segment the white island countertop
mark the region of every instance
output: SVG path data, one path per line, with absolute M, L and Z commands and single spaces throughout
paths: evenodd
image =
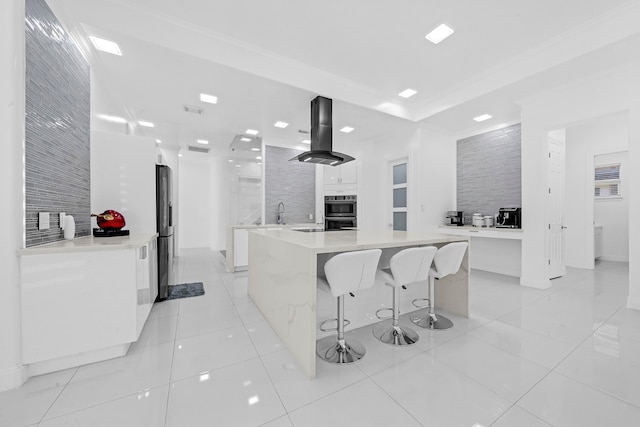
M 17 250 L 18 256 L 46 254 L 79 252 L 112 250 L 131 249 L 137 248 L 146 244 L 151 240 L 157 237 L 157 233 L 141 233 L 137 234 L 132 234 L 128 236 L 100 237 L 86 236 L 68 240 L 64 240 Z
M 375 248 L 391 248 L 403 246 L 426 245 L 430 244 L 451 242 L 465 240 L 451 235 L 436 233 L 430 233 L 384 230 L 355 230 L 339 231 L 307 232 L 285 229 L 279 230 L 259 229 L 252 232 L 312 250 L 314 254 L 351 251 Z

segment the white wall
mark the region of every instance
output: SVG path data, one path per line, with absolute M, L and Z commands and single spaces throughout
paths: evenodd
M 599 222 L 594 215 L 594 208 L 624 204 L 624 211 L 612 221 L 607 217 L 602 218 L 608 223 L 604 233 L 609 249 L 613 246 L 624 247 L 624 260 L 628 260 L 628 199 L 594 203 L 593 189 L 594 173 L 594 155 L 610 152 L 626 151 L 628 147 L 628 114 L 624 113 L 594 119 L 566 128 L 566 192 L 564 217 L 567 228 L 564 233 L 565 241 L 565 265 L 572 267 L 594 269 L 593 246 L 594 248 L 592 224 Z M 618 251 L 618 255 L 623 255 Z
M 546 266 L 549 250 L 545 245 L 546 184 L 540 179 L 547 176 L 547 131 L 569 126 L 573 124 L 622 111 L 629 111 L 629 164 L 640 164 L 640 62 L 634 62 L 610 71 L 576 81 L 564 87 L 521 102 L 522 110 L 522 170 L 523 200 L 522 285 L 543 288 L 550 286 Z M 630 241 L 629 256 L 630 261 L 628 306 L 640 309 L 640 240 Z M 640 185 L 629 187 L 629 218 L 640 217 Z M 629 183 L 640 183 L 640 168 L 634 168 L 630 172 Z M 629 235 L 640 235 L 640 223 L 633 221 L 629 224 Z
M 209 247 L 213 250 L 221 250 L 226 249 L 226 230 L 229 220 L 229 208 L 230 194 L 229 189 L 230 181 L 227 158 L 216 156 L 211 159 L 210 179 L 211 185 L 209 196 L 209 207 L 211 214 L 210 242 Z M 256 164 L 255 167 L 260 167 Z
M 420 133 L 419 176 L 418 180 L 419 186 L 419 214 L 417 220 L 416 231 L 437 232 L 437 227 L 445 223 L 445 216 L 447 211 L 456 209 L 456 163 L 457 149 L 456 140 L 450 135 L 422 127 Z
M 108 209 L 116 210 L 124 216 L 126 223 L 124 228 L 133 233 L 156 233 L 156 204 L 155 181 L 156 149 L 155 139 L 99 132 L 91 132 L 91 213 L 98 214 Z M 92 227 L 97 227 L 96 219 L 92 218 Z
M 25 83 L 24 62 L 24 0 L 5 0 L 0 3 L 0 81 L 0 98 L 2 102 L 0 106 L 0 139 L 3 143 L 3 153 L 0 157 L 0 194 L 4 202 L 0 214 L 0 223 L 6 224 L 0 243 L 0 337 L 0 391 L 18 387 L 26 377 L 20 366 L 21 357 L 20 352 L 19 271 L 16 250 L 24 246 L 24 198 L 23 194 L 24 180 L 24 131 L 25 127 L 24 112 L 25 105 L 24 94 Z
M 456 145 L 453 137 L 425 127 L 407 123 L 406 131 L 394 133 L 393 139 L 383 138 L 374 142 L 361 144 L 358 148 L 345 151 L 355 156 L 358 162 L 358 227 L 362 229 L 388 229 L 391 221 L 390 215 L 391 195 L 391 178 L 389 168 L 389 162 L 404 158 L 408 159 L 408 229 L 414 231 L 436 232 L 438 226 L 444 223 L 446 211 L 455 209 L 456 179 Z
M 625 192 L 628 185 L 628 170 L 630 166 L 628 159 L 628 153 L 625 151 L 620 152 L 600 155 L 595 156 L 594 162 L 595 166 L 619 163 L 621 166 L 620 172 L 621 184 L 620 189 L 622 198 L 605 199 L 595 200 L 594 223 L 603 226 L 602 243 L 602 251 L 601 260 L 628 262 L 629 258 L 629 204 Z M 625 126 L 625 137 L 628 137 L 628 131 Z
M 214 250 L 226 249 L 226 230 L 228 214 L 228 202 L 229 196 L 226 159 L 221 157 L 214 157 L 197 153 L 184 152 L 179 159 L 179 171 L 178 226 L 180 230 L 179 249 L 208 247 Z
M 212 184 L 211 179 L 211 164 L 210 157 L 202 154 L 185 152 L 179 160 L 180 177 L 179 182 L 179 196 L 178 203 L 180 236 L 179 249 L 210 247 L 211 223 L 211 217 L 209 196 Z

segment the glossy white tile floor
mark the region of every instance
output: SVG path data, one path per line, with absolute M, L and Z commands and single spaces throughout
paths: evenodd
M 539 427 L 640 426 L 640 312 L 624 309 L 628 284 L 628 264 L 600 262 L 595 271 L 569 269 L 568 276 L 554 280 L 551 290 L 541 291 L 520 287 L 514 278 L 477 271 L 471 273 L 471 319 L 450 316 L 455 323 L 453 330 L 432 332 L 417 328 L 421 339 L 414 347 L 397 349 L 377 342 L 367 325 L 349 333 L 367 345 L 367 356 L 355 365 L 337 366 L 318 361 L 318 379 L 306 380 L 247 294 L 247 273 L 226 274 L 220 253 L 194 249 L 178 260 L 178 282 L 204 281 L 205 296 L 156 304 L 141 336 L 125 357 L 33 378 L 19 389 L 0 394 L 0 426 L 73 426 L 84 427 L 119 426 L 188 427 L 199 426 L 374 426 Z M 364 325 L 376 306 L 376 298 L 391 291 L 382 287 L 348 302 L 347 316 Z M 330 317 L 334 309 L 333 299 L 319 296 L 319 312 Z M 402 294 L 403 304 L 424 290 L 411 288 Z

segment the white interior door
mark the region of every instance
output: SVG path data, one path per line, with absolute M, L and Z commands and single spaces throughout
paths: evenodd
M 548 227 L 547 231 L 548 271 L 550 279 L 566 275 L 566 269 L 564 259 L 563 236 L 563 209 L 565 181 L 565 142 L 550 137 L 548 141 L 549 158 L 548 171 L 548 194 L 547 209 Z
M 408 200 L 408 163 L 407 159 L 404 159 L 396 161 L 390 162 L 391 188 L 391 199 L 390 228 L 394 230 L 407 230 Z

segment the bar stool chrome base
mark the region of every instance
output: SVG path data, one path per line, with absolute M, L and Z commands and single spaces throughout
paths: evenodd
M 382 342 L 390 345 L 399 346 L 413 345 L 419 340 L 419 336 L 412 328 L 403 328 L 393 325 L 393 321 L 392 319 L 378 323 L 373 329 L 373 333 L 376 338 Z
M 316 346 L 317 355 L 324 361 L 335 364 L 347 364 L 355 362 L 361 359 L 365 355 L 366 351 L 365 347 L 358 341 L 353 339 L 345 340 L 338 340 L 335 335 L 323 338 L 317 341 Z
M 439 314 L 433 316 L 427 312 L 425 316 L 411 316 L 410 319 L 413 323 L 420 327 L 433 330 L 444 330 L 449 329 L 453 327 L 453 322 L 446 317 Z

